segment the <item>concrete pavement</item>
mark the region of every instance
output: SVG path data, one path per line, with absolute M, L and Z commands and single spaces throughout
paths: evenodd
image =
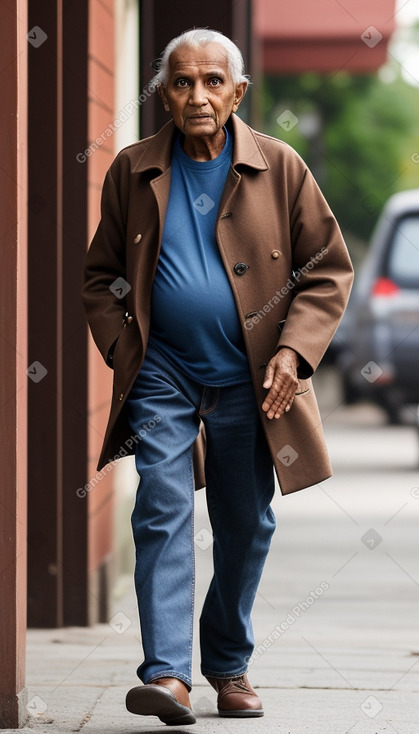
M 154 717 L 137 717 L 124 710 L 125 692 L 138 682 L 134 671 L 142 657 L 132 577 L 121 578 L 110 623 L 87 628 L 68 628 L 56 630 L 29 630 L 27 679 L 30 717 L 22 733 L 108 733 L 168 731 L 227 734 L 256 731 L 281 734 L 418 734 L 419 728 L 419 598 L 418 541 L 419 491 L 417 435 L 414 428 L 384 426 L 380 413 L 364 407 L 342 408 L 335 396 L 321 408 L 335 471 L 334 477 L 321 485 L 283 498 L 277 493 L 273 504 L 278 525 L 253 613 L 256 647 L 248 675 L 264 702 L 265 717 L 257 720 L 223 719 L 217 716 L 215 693 L 199 672 L 198 644 L 194 650 L 194 686 L 191 696 L 198 723 L 185 727 L 167 727 Z M 197 573 L 196 618 L 199 613 L 211 575 L 211 541 L 203 491 L 196 494 L 196 539 Z

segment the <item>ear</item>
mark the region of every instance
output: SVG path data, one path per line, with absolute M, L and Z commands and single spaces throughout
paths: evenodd
M 165 111 L 170 111 L 170 108 L 167 99 L 165 87 L 161 84 L 159 84 L 157 88 L 157 90 L 163 102 L 164 107 Z
M 236 85 L 233 104 L 232 109 L 233 112 L 236 112 L 246 92 L 247 87 L 247 83 L 245 82 L 241 82 Z

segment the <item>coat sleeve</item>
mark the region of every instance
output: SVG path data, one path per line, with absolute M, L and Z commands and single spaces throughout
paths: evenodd
M 106 363 L 110 365 L 109 354 L 123 328 L 123 320 L 126 309 L 125 296 L 130 287 L 125 278 L 126 273 L 125 260 L 125 246 L 126 238 L 124 218 L 120 203 L 120 196 L 118 159 L 116 159 L 106 174 L 101 197 L 101 219 L 86 256 L 82 294 L 82 298 L 87 318 L 94 340 Z
M 299 379 L 306 379 L 313 374 L 326 350 L 337 328 L 348 301 L 353 279 L 353 270 L 346 246 L 335 218 L 310 171 L 304 167 L 301 183 L 290 211 L 290 229 L 292 253 L 293 283 L 293 298 L 276 348 L 290 347 L 300 354 Z

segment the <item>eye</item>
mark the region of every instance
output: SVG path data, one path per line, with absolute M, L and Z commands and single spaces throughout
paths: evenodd
M 210 86 L 217 87 L 221 85 L 223 80 L 221 78 L 217 77 L 211 77 L 208 81 L 208 83 Z
M 175 85 L 176 86 L 180 88 L 185 88 L 188 84 L 188 80 L 184 78 L 180 78 L 176 80 Z

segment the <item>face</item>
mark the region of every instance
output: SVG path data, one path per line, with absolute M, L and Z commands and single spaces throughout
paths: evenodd
M 227 51 L 219 44 L 212 41 L 196 48 L 186 45 L 179 46 L 171 55 L 169 61 L 169 74 L 167 84 L 158 88 L 166 110 L 171 112 L 176 126 L 188 137 L 215 137 L 226 122 L 231 113 L 236 111 L 245 93 L 246 83 L 234 84 L 228 67 Z

